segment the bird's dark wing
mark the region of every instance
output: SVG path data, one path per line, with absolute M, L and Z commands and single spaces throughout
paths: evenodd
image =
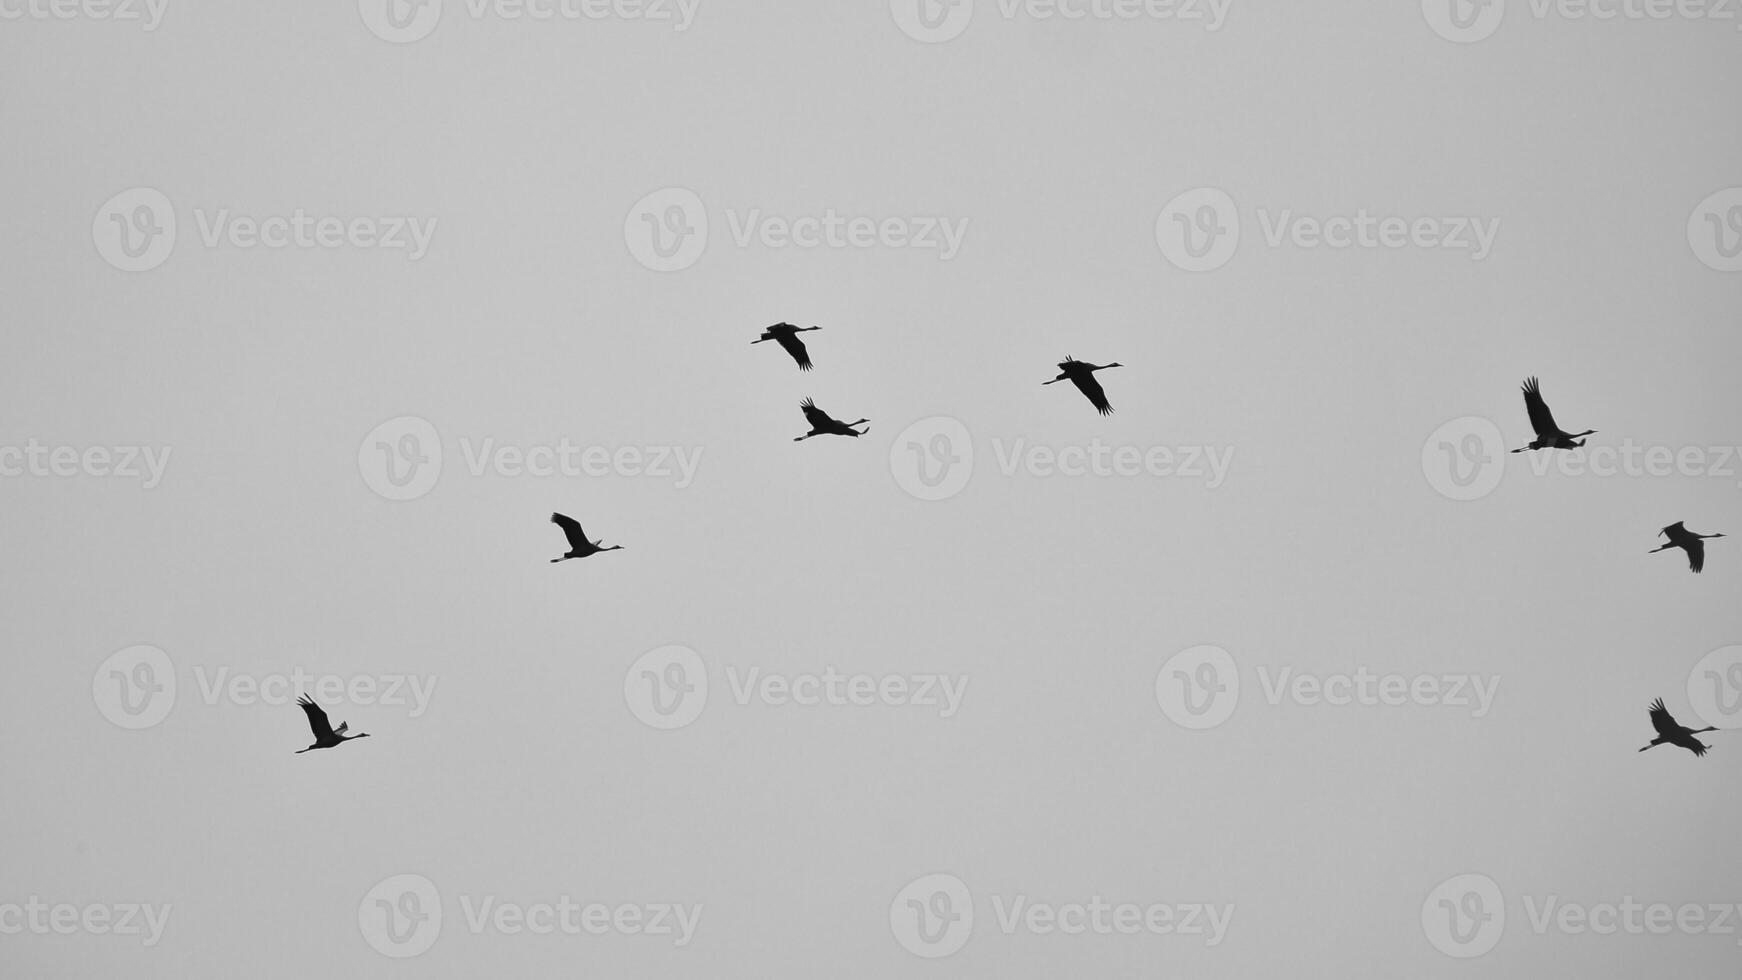
M 1683 745 L 1699 757 L 1703 757 L 1708 752 L 1708 747 L 1690 734 Z
M 1522 390 L 1528 413 L 1534 431 L 1540 437 L 1546 437 L 1559 431 L 1551 411 L 1542 397 L 1538 381 L 1534 376 L 1526 380 Z
M 1660 535 L 1672 537 L 1685 529 L 1684 522 L 1679 521 L 1660 530 Z
M 824 411 L 817 407 L 811 399 L 807 398 L 800 405 L 807 420 L 813 428 L 821 428 L 829 424 L 837 424 L 835 420 Z
M 1654 728 L 1660 736 L 1671 737 L 1679 733 L 1680 727 L 1669 713 L 1662 699 L 1658 698 L 1650 707 L 1650 718 Z
M 1702 540 L 1698 538 L 1692 538 L 1681 543 L 1681 545 L 1688 554 L 1691 572 L 1702 573 L 1704 563 L 1704 545 Z
M 1109 415 L 1113 411 L 1100 384 L 1090 373 L 1079 373 L 1073 372 L 1071 380 L 1102 415 Z
M 792 332 L 781 332 L 775 338 L 780 345 L 795 361 L 802 370 L 811 370 L 813 366 L 804 343 Z
M 305 695 L 300 697 L 298 703 L 302 708 L 307 716 L 310 727 L 317 741 L 330 738 L 333 734 L 326 712 Z
M 559 513 L 552 513 L 550 520 L 561 528 L 572 548 L 584 548 L 592 543 L 585 536 L 583 529 L 575 520 Z

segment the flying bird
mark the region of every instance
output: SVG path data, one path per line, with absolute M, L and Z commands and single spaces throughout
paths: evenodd
M 1103 389 L 1093 376 L 1095 371 L 1124 366 L 1117 361 L 1103 366 L 1076 360 L 1068 354 L 1066 359 L 1057 365 L 1061 372 L 1057 377 L 1042 384 L 1047 385 L 1064 380 L 1070 380 L 1102 415 L 1110 415 L 1113 411 Z
M 342 722 L 336 730 L 331 727 L 327 714 L 321 707 L 304 695 L 299 697 L 298 703 L 305 713 L 316 742 L 303 750 L 299 750 L 292 754 L 301 754 L 308 751 L 334 747 L 346 741 L 370 736 L 366 732 L 347 736 L 348 723 Z
M 565 535 L 570 546 L 570 551 L 561 557 L 549 560 L 553 563 L 575 558 L 584 558 L 603 551 L 621 550 L 621 545 L 601 547 L 602 539 L 589 541 L 579 523 L 573 519 L 559 513 L 552 513 L 550 521 L 560 527 Z
M 806 398 L 801 404 L 801 408 L 812 429 L 801 437 L 795 437 L 794 441 L 802 441 L 814 436 L 825 435 L 838 435 L 858 437 L 869 431 L 868 425 L 863 432 L 856 430 L 855 426 L 866 424 L 870 420 L 862 418 L 852 423 L 845 423 L 835 419 L 816 406 L 812 399 Z
M 1658 735 L 1646 746 L 1638 750 L 1642 752 L 1661 744 L 1671 744 L 1688 749 L 1697 756 L 1703 756 L 1710 748 L 1693 736 L 1701 733 L 1720 730 L 1715 726 L 1695 730 L 1691 730 L 1679 724 L 1668 712 L 1662 699 L 1658 698 L 1650 707 L 1650 719 Z
M 793 358 L 801 370 L 810 371 L 813 366 L 804 343 L 796 335 L 800 332 L 820 330 L 819 326 L 801 328 L 789 323 L 782 322 L 766 328 L 757 340 L 752 341 L 752 345 L 773 339 Z
M 1722 532 L 1708 535 L 1695 533 L 1686 529 L 1683 522 L 1679 521 L 1660 530 L 1660 535 L 1667 536 L 1667 543 L 1647 553 L 1654 553 L 1676 547 L 1682 548 L 1688 555 L 1690 569 L 1696 574 L 1702 572 L 1705 558 L 1705 547 L 1702 539 L 1726 537 Z
M 1510 451 L 1514 453 L 1547 448 L 1569 449 L 1582 447 L 1586 442 L 1580 438 L 1596 432 L 1590 429 L 1580 433 L 1570 434 L 1560 429 L 1542 396 L 1537 378 L 1531 377 L 1524 382 L 1522 390 L 1530 421 L 1537 437 L 1526 446 Z

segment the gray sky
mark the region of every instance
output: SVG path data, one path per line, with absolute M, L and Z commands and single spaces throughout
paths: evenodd
M 1724 270 L 1742 215 L 1742 133 L 1735 124 L 1740 19 L 1594 19 L 1512 0 L 1493 34 L 1464 44 L 1439 36 L 1417 3 L 1231 4 L 1224 21 L 1048 19 L 981 0 L 960 36 L 929 43 L 899 2 L 701 4 L 688 28 L 629 16 L 512 20 L 447 0 L 433 33 L 399 44 L 372 33 L 381 1 L 243 9 L 169 1 L 154 29 L 0 0 L 0 110 L 7 223 L 0 254 L 11 354 L 0 367 L 0 448 L 149 448 L 160 479 L 14 468 L 1 478 L 9 681 L 0 687 L 0 973 L 33 977 L 696 976 L 1269 976 L 1634 976 L 1665 963 L 1692 977 L 1735 969 L 1738 934 L 1580 934 L 1542 917 L 1545 903 L 1738 904 L 1742 747 L 1714 732 L 1708 757 L 1646 744 L 1653 697 L 1689 726 L 1742 726 L 1742 709 L 1702 721 L 1689 690 L 1741 635 L 1742 541 L 1715 541 L 1697 578 L 1679 553 L 1646 556 L 1664 524 L 1742 535 L 1742 397 L 1733 379 L 1742 273 Z M 1564 429 L 1598 429 L 1585 451 L 1698 447 L 1695 472 L 1561 472 L 1545 454 L 1492 455 L 1493 491 L 1467 501 L 1423 460 L 1492 421 L 1506 450 L 1531 439 L 1517 386 L 1535 374 Z M 1011 905 L 1091 903 L 1232 908 L 1224 934 L 1039 934 Z M 477 909 L 559 902 L 701 908 L 692 935 L 512 933 Z M 1342 674 L 1477 678 L 1490 703 L 1306 704 L 1276 686 L 1283 669 L 1318 684 Z M 1485 874 L 1504 895 L 1505 929 L 1477 966 L 1443 952 L 1431 933 L 1442 881 Z M 1194 731 L 1162 707 L 1170 657 L 1203 644 L 1228 651 L 1241 689 L 1226 721 Z M 1164 246 L 1172 201 L 1198 187 L 1223 191 L 1241 228 L 1237 251 L 1213 271 L 1183 271 Z M 909 884 L 934 873 L 959 878 L 975 909 L 971 937 L 951 955 L 900 934 Z M 700 716 L 670 731 L 643 722 L 632 693 L 663 673 L 642 655 L 672 644 L 692 649 L 708 675 Z M 668 187 L 694 192 L 708 223 L 700 258 L 675 272 L 649 269 L 640 202 Z M 33 897 L 48 905 L 171 907 L 158 937 L 6 930 Z M 427 878 L 443 911 L 421 954 L 369 925 L 379 882 Z M 296 670 L 379 687 L 320 699 L 369 741 L 299 756 L 311 736 L 285 680 Z M 643 459 L 560 476 L 471 472 L 481 446 L 644 452 Z M 177 687 L 149 728 L 113 724 L 121 679 L 138 644 L 164 651 Z M 1437 223 L 1446 247 L 1308 247 L 1315 226 L 1365 216 Z M 409 416 L 440 439 L 441 477 L 419 497 L 393 501 L 378 441 L 397 451 Z M 123 272 L 115 219 L 152 218 L 133 188 L 154 189 L 174 214 L 174 247 L 150 269 Z M 1174 454 L 1167 473 L 1063 476 L 1024 454 L 1094 447 Z M 868 704 L 771 704 L 756 684 L 832 673 L 880 685 Z M 945 422 L 972 443 L 972 475 L 940 501 L 913 474 Z M 1063 355 L 1125 365 L 1099 375 L 1117 412 L 1103 419 L 1067 384 L 1042 387 Z M 870 245 L 780 246 L 781 221 L 871 220 Z M 624 550 L 564 564 L 553 509 Z M 810 374 L 755 336 L 779 319 L 809 326 Z M 870 434 L 799 442 L 803 396 Z M 245 248 L 249 224 L 302 213 L 304 243 Z M 238 675 L 273 692 L 271 705 L 220 687 Z

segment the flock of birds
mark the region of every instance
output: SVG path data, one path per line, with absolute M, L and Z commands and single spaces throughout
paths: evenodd
M 1532 376 L 1524 382 L 1522 390 L 1527 412 L 1536 438 L 1527 445 L 1510 451 L 1514 453 L 1546 449 L 1574 449 L 1583 447 L 1596 430 L 1589 429 L 1578 433 L 1569 433 L 1560 428 L 1542 395 L 1538 379 Z M 1705 732 L 1721 730 L 1716 726 L 1699 729 L 1691 729 L 1677 723 L 1660 697 L 1649 706 L 1649 716 L 1657 735 L 1641 752 L 1661 744 L 1669 744 L 1688 749 L 1697 756 L 1704 756 L 1710 748 L 1694 736 Z M 1666 543 L 1647 553 L 1653 554 L 1672 548 L 1680 548 L 1686 553 L 1691 571 L 1696 574 L 1703 571 L 1705 560 L 1704 540 L 1724 537 L 1724 533 L 1702 534 L 1688 530 L 1682 520 L 1661 529 L 1659 535 L 1667 538 Z
M 1571 450 L 1583 447 L 1596 429 L 1571 434 L 1560 428 L 1541 392 L 1539 380 L 1533 376 L 1523 382 L 1522 393 L 1535 439 L 1511 453 L 1550 449 Z M 1094 377 L 1095 372 L 1124 366 L 1118 362 L 1100 365 L 1078 360 L 1068 354 L 1057 366 L 1060 373 L 1042 385 L 1070 380 L 1101 415 L 1110 415 L 1114 411 L 1101 384 Z M 1641 752 L 1661 744 L 1677 745 L 1703 757 L 1710 748 L 1694 736 L 1719 729 L 1715 726 L 1694 730 L 1677 723 L 1660 697 L 1649 708 L 1650 721 L 1658 734 Z M 860 437 L 869 431 L 868 418 L 842 423 L 806 397 L 799 406 L 811 428 L 794 442 L 825 435 Z M 1704 534 L 1689 531 L 1681 520 L 1659 531 L 1668 541 L 1648 554 L 1679 547 L 1686 553 L 1692 573 L 1702 573 L 1705 561 L 1704 540 L 1724 537 L 1724 533 Z M 798 334 L 822 329 L 818 326 L 800 327 L 783 321 L 766 328 L 751 345 L 771 341 L 778 343 L 803 372 L 814 369 L 809 352 Z M 604 546 L 602 540 L 588 538 L 578 521 L 561 513 L 552 513 L 549 520 L 563 531 L 570 550 L 550 563 L 588 557 L 602 552 L 622 549 L 621 545 Z M 298 702 L 306 714 L 316 742 L 298 753 L 335 746 L 357 738 L 368 737 L 366 733 L 346 735 L 347 723 L 333 729 L 324 710 L 304 695 Z

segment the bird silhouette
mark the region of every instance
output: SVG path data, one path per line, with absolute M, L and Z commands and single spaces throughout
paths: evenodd
M 1526 446 L 1510 451 L 1514 453 L 1547 448 L 1569 449 L 1582 447 L 1586 442 L 1579 437 L 1594 434 L 1596 430 L 1570 434 L 1560 429 L 1542 396 L 1537 378 L 1531 377 L 1524 382 L 1522 390 L 1528 413 L 1536 438 Z
M 562 514 L 553 512 L 549 520 L 560 527 L 565 535 L 570 546 L 570 551 L 559 558 L 551 559 L 550 563 L 556 563 L 567 559 L 584 558 L 603 551 L 621 550 L 622 546 L 601 547 L 602 540 L 589 540 L 578 522 Z
M 1667 543 L 1649 552 L 1654 553 L 1671 548 L 1681 548 L 1687 553 L 1691 571 L 1696 574 L 1702 572 L 1705 559 L 1705 547 L 1702 539 L 1726 537 L 1724 533 L 1706 535 L 1693 532 L 1686 529 L 1683 522 L 1679 521 L 1660 530 L 1660 535 L 1667 536 Z
M 782 322 L 766 328 L 757 340 L 752 341 L 752 345 L 773 339 L 793 358 L 801 370 L 810 371 L 813 366 L 804 343 L 796 335 L 796 333 L 820 330 L 818 326 L 801 328 L 789 323 Z
M 1124 366 L 1117 361 L 1103 366 L 1077 360 L 1068 354 L 1066 359 L 1057 365 L 1061 372 L 1057 377 L 1042 384 L 1048 385 L 1064 380 L 1070 380 L 1102 415 L 1110 415 L 1113 411 L 1103 389 L 1093 375 L 1095 371 Z
M 1671 744 L 1688 749 L 1697 756 L 1703 756 L 1710 748 L 1693 736 L 1701 733 L 1720 730 L 1715 726 L 1695 730 L 1691 730 L 1679 724 L 1668 712 L 1662 699 L 1658 698 L 1649 708 L 1651 721 L 1658 734 L 1649 744 L 1638 751 L 1642 752 L 1661 744 Z
M 799 437 L 795 437 L 794 441 L 802 441 L 814 436 L 825 435 L 837 435 L 858 437 L 869 431 L 868 425 L 863 432 L 856 430 L 855 426 L 866 424 L 870 420 L 862 418 L 852 423 L 845 423 L 835 419 L 816 406 L 813 400 L 807 397 L 801 404 L 801 408 L 811 427 L 810 431 Z
M 304 695 L 299 697 L 298 703 L 305 713 L 316 741 L 308 747 L 292 754 L 301 754 L 311 750 L 335 747 L 343 742 L 369 736 L 367 732 L 354 735 L 346 735 L 348 723 L 342 722 L 336 730 L 331 727 L 327 714 L 322 708 Z

